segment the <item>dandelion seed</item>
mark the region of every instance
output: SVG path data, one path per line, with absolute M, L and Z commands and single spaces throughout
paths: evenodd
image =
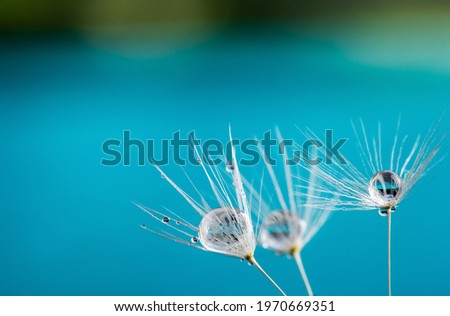
M 365 171 L 361 171 L 347 160 L 347 164 L 343 165 L 334 164 L 334 167 L 322 163 L 317 170 L 318 177 L 326 184 L 320 191 L 326 195 L 331 194 L 339 196 L 337 204 L 332 208 L 328 208 L 327 199 L 318 197 L 315 203 L 317 207 L 333 210 L 378 210 L 380 215 L 387 217 L 388 227 L 388 295 L 391 295 L 391 229 L 392 213 L 397 209 L 399 204 L 408 196 L 414 185 L 435 165 L 430 165 L 440 150 L 449 130 L 439 137 L 438 128 L 441 123 L 442 117 L 436 126 L 430 129 L 426 137 L 422 140 L 420 134 L 415 140 L 408 155 L 404 157 L 404 149 L 407 143 L 407 135 L 399 142 L 400 117 L 399 118 L 391 152 L 389 158 L 389 169 L 383 169 L 383 163 L 387 162 L 382 155 L 382 139 L 381 124 L 378 124 L 377 137 L 372 139 L 372 146 L 370 144 L 364 123 L 360 119 L 360 133 L 353 122 L 352 123 Z M 315 134 L 310 131 L 304 135 L 317 138 Z M 327 155 L 326 151 L 322 150 L 323 154 Z
M 269 206 L 269 203 L 265 202 L 268 198 L 263 199 L 261 193 L 257 193 L 246 181 L 248 190 L 259 199 L 263 201 L 259 205 L 264 205 L 264 216 L 262 221 L 260 233 L 258 241 L 264 248 L 274 251 L 276 255 L 285 255 L 289 258 L 294 258 L 309 295 L 314 295 L 309 280 L 305 271 L 301 255 L 303 249 L 324 224 L 329 216 L 329 211 L 322 211 L 311 206 L 313 199 L 313 194 L 318 187 L 317 178 L 315 174 L 315 167 L 308 168 L 309 178 L 301 178 L 298 166 L 293 172 L 291 167 L 288 163 L 287 152 L 283 146 L 284 166 L 284 180 L 286 183 L 287 193 L 283 193 L 279 182 L 272 165 L 265 159 L 265 163 L 281 208 L 277 210 Z M 336 204 L 333 197 L 328 200 L 328 208 Z M 284 144 L 278 128 L 277 133 L 280 144 Z M 266 155 L 260 147 L 260 153 L 264 156 Z
M 168 216 L 158 211 L 136 204 L 142 210 L 174 231 L 173 233 L 155 231 L 145 227 L 145 229 L 161 237 L 206 251 L 217 253 L 245 260 L 250 264 L 255 267 L 284 295 L 281 289 L 257 262 L 254 256 L 257 230 L 252 223 L 251 214 L 246 195 L 244 191 L 241 177 L 236 160 L 236 153 L 232 146 L 232 162 L 227 164 L 226 172 L 230 172 L 232 178 L 231 185 L 223 178 L 218 167 L 203 164 L 201 159 L 197 160 L 202 168 L 214 195 L 214 203 L 219 206 L 215 208 L 210 207 L 203 195 L 200 194 L 193 181 L 188 177 L 195 190 L 200 196 L 200 203 L 183 190 L 157 166 L 155 166 L 163 178 L 167 180 L 202 218 L 198 226 L 193 225 L 182 218 L 174 212 L 167 210 L 175 221 L 176 225 L 172 225 Z M 199 157 L 197 147 L 193 147 Z

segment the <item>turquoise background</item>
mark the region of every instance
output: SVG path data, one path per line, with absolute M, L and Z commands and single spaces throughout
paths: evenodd
M 151 38 L 134 53 L 75 34 L 26 35 L 3 37 L 0 43 L 0 180 L 0 295 L 277 295 L 277 291 L 256 270 L 238 260 L 200 251 L 156 237 L 141 229 L 140 224 L 159 225 L 130 203 L 132 199 L 154 208 L 167 206 L 193 221 L 200 221 L 191 207 L 149 166 L 102 166 L 102 141 L 121 137 L 123 130 L 130 130 L 134 138 L 162 140 L 179 130 L 185 135 L 193 129 L 200 139 L 215 138 L 226 141 L 229 123 L 236 138 L 261 137 L 268 129 L 279 126 L 285 137 L 302 141 L 303 137 L 297 128 L 307 126 L 320 133 L 327 128 L 335 129 L 335 136 L 351 138 L 343 149 L 350 160 L 360 161 L 349 120 L 363 118 L 369 130 L 375 132 L 377 121 L 383 123 L 383 152 L 389 152 L 399 112 L 402 116 L 401 134 L 426 133 L 450 104 L 450 74 L 448 67 L 412 61 L 402 65 L 355 57 L 333 37 L 271 25 L 252 26 L 240 25 L 221 29 L 205 36 L 191 40 L 174 39 L 155 54 L 148 53 L 154 43 Z M 448 182 L 450 172 L 447 159 L 419 183 L 393 216 L 392 281 L 393 295 L 450 295 L 450 212 Z M 335 213 L 302 253 L 314 291 L 319 295 L 386 295 L 386 219 L 372 212 Z M 302 295 L 306 292 L 293 262 L 258 248 L 259 261 L 289 295 Z M 172 164 L 163 169 L 183 185 L 187 183 L 178 166 Z M 192 167 L 189 174 L 202 190 L 207 184 L 200 170 Z M 242 171 L 251 177 L 255 174 L 247 168 Z

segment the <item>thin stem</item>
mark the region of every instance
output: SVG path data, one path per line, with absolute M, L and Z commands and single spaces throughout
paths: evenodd
M 300 273 L 305 285 L 309 296 L 314 296 L 313 292 L 308 279 L 300 254 L 300 252 L 297 252 L 294 256 L 296 262 L 299 269 Z
M 252 257 L 247 260 L 252 264 L 268 279 L 279 291 L 283 296 L 287 296 L 286 295 L 283 291 L 275 282 L 263 269 L 258 263 L 255 259 L 255 258 Z
M 388 249 L 387 247 L 388 255 L 388 296 L 390 296 L 392 295 L 391 290 L 391 208 L 390 206 L 387 210 L 388 228 Z

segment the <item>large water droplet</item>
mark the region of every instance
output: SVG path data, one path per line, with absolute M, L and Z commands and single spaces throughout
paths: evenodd
M 294 249 L 299 249 L 301 246 L 301 239 L 306 227 L 306 223 L 300 219 L 296 213 L 284 210 L 274 211 L 268 214 L 264 219 L 261 227 L 260 240 L 261 245 L 265 248 L 273 250 L 278 255 L 290 253 Z
M 370 181 L 368 189 L 370 196 L 381 206 L 386 205 L 386 207 L 393 203 L 398 195 L 401 191 L 403 183 L 402 179 L 397 174 L 393 172 L 388 170 L 384 170 L 374 175 Z
M 168 223 L 170 222 L 170 218 L 166 216 L 165 215 L 162 219 L 162 222 L 167 224 Z
M 204 216 L 199 226 L 199 236 L 204 247 L 209 250 L 228 254 L 239 257 L 243 257 L 249 253 L 253 253 L 255 246 L 255 239 L 250 219 L 248 215 L 236 209 L 228 207 L 224 207 L 211 210 Z

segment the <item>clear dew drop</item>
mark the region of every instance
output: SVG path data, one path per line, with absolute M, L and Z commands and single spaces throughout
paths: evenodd
M 170 222 L 170 218 L 166 216 L 165 215 L 162 219 L 162 222 L 167 224 L 168 223 Z
M 235 169 L 235 168 L 232 162 L 227 161 L 226 164 L 226 171 L 230 173 L 233 173 Z
M 389 170 L 385 170 L 375 174 L 372 178 L 369 183 L 368 189 L 370 196 L 380 204 L 383 205 L 387 205 L 395 201 L 395 199 L 401 191 L 403 184 L 403 180 L 395 173 Z
M 254 262 L 249 261 L 248 260 L 248 265 L 251 266 L 255 265 L 252 263 Z
M 197 243 L 198 242 L 198 238 L 196 236 L 192 236 L 191 238 L 191 242 L 193 243 Z
M 243 262 L 246 260 L 242 258 L 241 257 L 240 261 Z
M 306 224 L 296 213 L 284 210 L 280 210 L 278 211 L 274 211 L 265 216 L 261 229 L 259 243 L 265 248 L 273 250 L 276 255 L 288 254 L 293 248 L 299 248 L 301 243 L 301 239 L 306 228 Z

